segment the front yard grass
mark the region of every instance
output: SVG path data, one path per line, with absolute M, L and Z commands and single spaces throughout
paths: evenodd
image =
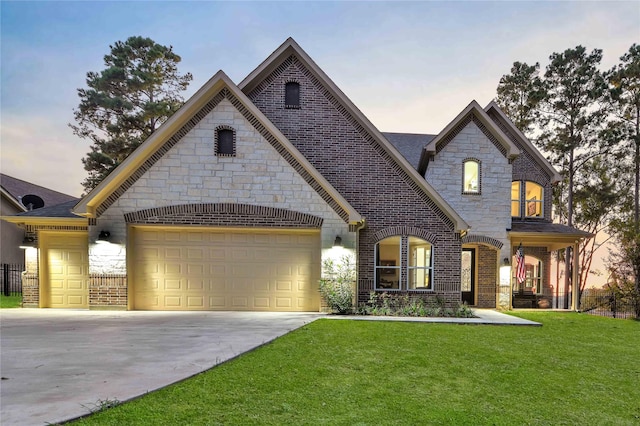
M 15 294 L 6 296 L 0 292 L 0 309 L 13 308 L 17 308 L 21 307 L 22 301 L 22 294 Z
M 640 322 L 596 317 L 576 313 L 528 312 L 516 315 L 543 323 L 543 327 L 493 326 L 335 320 L 319 320 L 256 350 L 190 379 L 80 420 L 79 424 L 119 425 L 123 424 L 264 425 L 515 425 L 639 425 L 640 419 Z

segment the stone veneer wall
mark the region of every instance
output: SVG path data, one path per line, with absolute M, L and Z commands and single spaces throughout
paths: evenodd
M 433 160 L 429 162 L 425 178 L 441 195 L 465 220 L 471 226 L 470 235 L 489 237 L 502 243 L 502 256 L 507 257 L 510 252 L 510 242 L 507 231 L 511 226 L 510 203 L 510 193 L 512 177 L 512 167 L 508 160 L 472 119 L 444 146 L 438 152 Z M 463 193 L 463 162 L 468 159 L 474 159 L 480 162 L 479 194 Z
M 488 247 L 480 245 L 477 249 L 478 255 L 478 278 L 477 289 L 478 293 L 477 300 L 477 307 L 482 308 L 494 308 L 496 307 L 497 271 L 496 267 L 498 262 L 497 251 Z
M 434 280 L 435 292 L 414 293 L 429 297 L 437 295 L 451 303 L 460 302 L 460 238 L 454 231 L 452 223 L 430 198 L 390 156 L 367 130 L 352 117 L 347 110 L 295 56 L 290 56 L 247 95 L 254 103 L 367 221 L 367 227 L 359 232 L 358 251 L 358 298 L 360 302 L 366 301 L 373 287 L 374 271 L 374 251 L 377 240 L 375 236 L 379 232 L 393 227 L 419 228 L 435 235 L 434 254 Z M 284 107 L 284 96 L 285 84 L 292 81 L 300 84 L 300 108 L 293 109 Z
M 90 273 L 94 276 L 126 275 L 127 215 L 130 224 L 141 223 L 153 223 L 154 219 L 137 220 L 136 212 L 175 206 L 188 206 L 197 210 L 187 214 L 162 214 L 155 219 L 157 223 L 179 225 L 288 227 L 294 220 L 285 221 L 290 215 L 265 217 L 259 209 L 263 207 L 304 214 L 320 219 L 322 248 L 331 248 L 336 235 L 341 235 L 345 247 L 355 248 L 355 234 L 349 232 L 349 226 L 339 212 L 327 202 L 325 190 L 317 190 L 300 173 L 291 163 L 292 158 L 285 159 L 265 136 L 254 127 L 246 116 L 247 111 L 240 112 L 234 105 L 235 99 L 226 91 L 216 97 L 219 101 L 181 139 L 134 181 L 127 183 L 127 189 L 105 209 L 98 218 L 90 223 L 89 232 Z M 234 128 L 236 135 L 236 156 L 215 156 L 215 129 L 221 126 Z M 250 206 L 236 216 L 224 210 L 197 212 L 198 206 Z M 111 232 L 109 248 L 94 243 L 101 229 Z M 119 283 L 113 288 L 115 304 L 125 301 L 120 291 L 123 284 Z M 315 222 L 306 227 L 318 227 Z

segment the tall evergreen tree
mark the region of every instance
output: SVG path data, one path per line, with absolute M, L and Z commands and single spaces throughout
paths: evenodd
M 525 63 L 518 62 L 514 62 L 509 74 L 503 75 L 500 80 L 497 90 L 496 102 L 505 113 L 514 123 L 518 129 L 528 136 L 531 135 L 532 127 L 539 114 L 539 105 L 544 96 L 544 86 L 539 74 L 539 62 L 531 66 Z
M 625 278 L 633 284 L 633 291 L 636 302 L 636 316 L 640 318 L 640 45 L 634 43 L 626 54 L 620 57 L 621 63 L 613 68 L 607 75 L 610 86 L 610 96 L 614 118 L 610 123 L 606 133 L 616 144 L 615 154 L 617 170 L 620 172 L 619 189 L 621 213 L 618 219 L 613 222 L 612 231 L 616 236 L 618 249 L 617 256 L 620 261 L 618 265 L 626 263 L 626 268 L 620 268 L 616 275 L 624 282 L 625 276 L 620 272 L 625 269 L 631 276 Z
M 184 100 L 181 95 L 193 78 L 190 73 L 180 75 L 176 66 L 182 59 L 173 52 L 173 48 L 158 44 L 149 38 L 134 36 L 110 46 L 110 53 L 104 56 L 105 69 L 99 72 L 87 72 L 86 88 L 77 89 L 81 104 L 74 111 L 74 117 L 77 124 L 69 124 L 74 134 L 92 142 L 91 150 L 83 160 L 84 168 L 90 173 L 83 183 L 84 188 L 88 191 L 96 186 L 138 146 L 181 106 Z
M 602 51 L 596 48 L 589 54 L 582 45 L 572 49 L 568 49 L 561 53 L 553 53 L 544 75 L 545 96 L 541 103 L 542 109 L 540 124 L 543 131 L 539 141 L 546 152 L 550 154 L 552 163 L 560 167 L 564 181 L 563 185 L 556 187 L 560 190 L 554 195 L 555 199 L 556 212 L 563 221 L 570 226 L 574 226 L 574 213 L 576 205 L 576 175 L 584 171 L 591 162 L 603 152 L 604 146 L 600 137 L 601 126 L 606 116 L 606 111 L 603 107 L 607 87 L 604 77 L 598 68 L 602 58 Z M 565 291 L 568 291 L 572 266 L 572 257 L 571 248 L 567 248 L 565 255 Z M 579 283 L 571 283 L 574 290 L 574 297 L 579 297 Z

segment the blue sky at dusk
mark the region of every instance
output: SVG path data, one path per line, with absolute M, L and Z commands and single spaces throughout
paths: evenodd
M 546 65 L 550 54 L 580 45 L 604 49 L 603 69 L 609 69 L 634 42 L 640 42 L 640 2 L 194 2 L 21 2 L 2 1 L 0 5 L 1 113 L 0 166 L 3 173 L 79 197 L 82 190 L 80 183 L 86 175 L 81 160 L 91 144 L 74 136 L 66 123 L 73 122 L 73 109 L 78 105 L 77 88 L 84 87 L 86 72 L 103 70 L 102 59 L 114 42 L 135 35 L 147 36 L 162 44 L 171 45 L 182 58 L 179 70 L 195 75 L 185 98 L 190 96 L 216 72 L 222 68 L 237 84 L 291 35 L 381 131 L 439 133 L 473 98 L 483 106 L 494 97 L 497 84 L 515 60 Z

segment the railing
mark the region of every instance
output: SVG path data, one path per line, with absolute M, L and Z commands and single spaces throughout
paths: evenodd
M 589 288 L 584 290 L 581 296 L 581 311 L 589 314 L 617 318 L 635 318 L 635 306 L 633 298 L 612 290 L 606 289 L 593 289 Z
M 22 294 L 22 273 L 25 267 L 21 264 L 0 264 L 0 283 L 3 295 L 8 296 L 15 294 Z

